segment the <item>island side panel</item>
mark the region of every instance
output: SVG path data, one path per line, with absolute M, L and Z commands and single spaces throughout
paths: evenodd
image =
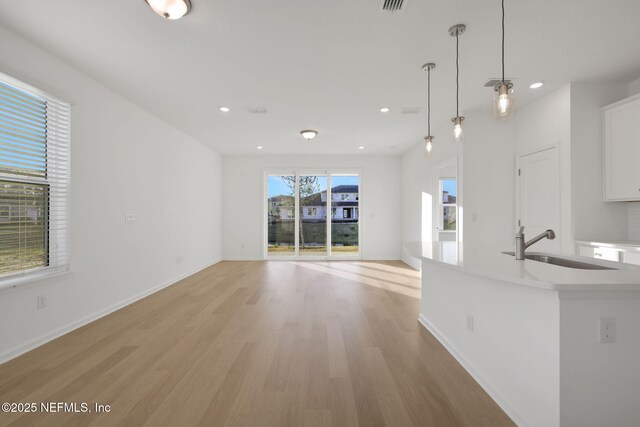
M 560 303 L 561 315 L 560 343 L 560 371 L 561 391 L 560 400 L 562 426 L 594 427 L 598 426 L 636 427 L 640 425 L 640 296 L 638 292 L 596 293 L 568 292 L 561 295 Z M 600 321 L 601 317 L 615 318 L 615 338 L 613 343 L 600 343 Z
M 422 260 L 422 296 L 420 320 L 442 343 L 515 422 L 520 425 L 545 426 L 553 427 L 560 425 L 559 392 L 559 300 L 557 291 L 534 288 L 482 277 L 430 261 Z M 468 316 L 473 316 L 473 331 L 469 331 Z

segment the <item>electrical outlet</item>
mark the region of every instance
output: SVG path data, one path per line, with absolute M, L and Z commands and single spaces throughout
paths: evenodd
M 467 328 L 470 332 L 474 332 L 474 318 L 472 315 L 468 314 L 467 313 L 467 317 L 466 322 Z
M 600 343 L 615 343 L 615 318 L 611 317 L 600 317 L 600 325 L 599 329 L 600 335 Z
M 47 303 L 47 299 L 46 295 L 41 295 L 37 296 L 37 309 L 42 309 L 46 308 Z
M 136 219 L 136 218 L 135 214 L 126 214 L 125 221 L 126 224 L 131 224 L 135 223 Z

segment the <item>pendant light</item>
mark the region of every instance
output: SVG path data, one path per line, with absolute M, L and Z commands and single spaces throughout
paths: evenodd
M 453 141 L 456 143 L 463 141 L 463 131 L 462 124 L 464 120 L 464 117 L 460 116 L 459 111 L 459 36 L 466 31 L 466 27 L 464 24 L 459 24 L 451 27 L 449 30 L 449 35 L 456 38 L 456 116 L 450 120 L 454 123 L 453 132 Z
M 513 83 L 505 81 L 505 59 L 504 61 L 505 53 L 505 17 L 504 0 L 502 0 L 502 44 L 501 48 L 502 66 L 502 80 L 494 88 L 494 117 L 497 119 L 509 119 L 513 114 Z
M 427 85 L 428 93 L 427 111 L 428 113 L 428 129 L 427 136 L 424 137 L 425 145 L 425 150 L 427 154 L 431 153 L 433 146 L 433 141 L 434 137 L 430 134 L 430 74 L 431 70 L 435 68 L 435 63 L 427 63 L 422 66 L 422 71 L 427 71 L 428 77 L 428 87 Z
M 190 0 L 145 0 L 150 7 L 154 10 L 154 12 L 166 19 L 170 19 L 174 20 L 182 17 L 189 13 L 191 9 L 191 5 Z

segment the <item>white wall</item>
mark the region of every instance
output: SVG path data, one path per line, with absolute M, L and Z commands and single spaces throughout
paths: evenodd
M 628 204 L 628 217 L 627 215 L 628 223 L 628 239 L 634 241 L 640 241 L 640 202 L 634 202 Z
M 433 133 L 437 136 L 431 156 L 425 155 L 421 144 L 417 144 L 402 156 L 401 167 L 403 223 L 403 243 L 420 240 L 432 235 L 433 224 L 430 219 L 436 220 L 435 209 L 438 188 L 437 177 L 439 168 L 450 162 L 458 162 L 459 203 L 459 224 L 463 240 L 467 242 L 496 242 L 504 244 L 506 251 L 513 245 L 514 226 L 515 134 L 513 121 L 495 121 L 488 110 L 465 113 L 465 139 L 462 145 L 452 144 L 450 136 L 452 129 L 449 125 L 442 126 Z M 403 250 L 403 260 L 416 269 L 420 269 L 420 262 Z M 423 212 L 423 195 L 432 198 L 431 212 Z M 428 226 L 430 230 L 424 230 L 424 226 Z
M 632 96 L 636 94 L 640 94 L 640 78 L 638 78 L 628 84 L 628 96 Z
M 490 111 L 480 111 L 467 115 L 465 122 L 465 140 L 463 150 L 462 180 L 463 184 L 463 225 L 465 242 L 483 242 L 500 243 L 507 250 L 514 245 L 515 223 L 514 205 L 515 185 L 515 128 L 514 121 L 495 121 Z
M 221 194 L 221 159 L 215 152 L 151 115 L 117 94 L 10 32 L 0 28 L 0 71 L 48 92 L 72 103 L 71 198 L 70 224 L 72 273 L 62 277 L 0 293 L 0 362 L 110 311 L 121 304 L 220 260 L 221 252 L 220 198 Z M 37 295 L 47 295 L 48 307 L 36 310 Z M 136 224 L 125 224 L 125 214 L 136 214 Z M 181 263 L 177 263 L 176 257 L 182 257 Z
M 569 253 L 573 251 L 573 239 L 571 196 L 571 120 L 570 85 L 568 84 L 561 88 L 516 111 L 515 123 L 516 131 L 516 156 L 529 154 L 554 145 L 559 146 L 560 184 L 560 230 L 555 230 L 558 239 L 561 252 Z M 537 250 L 544 250 L 545 242 L 540 242 Z
M 627 236 L 627 204 L 623 202 L 604 203 L 603 187 L 603 130 L 602 107 L 626 97 L 628 92 L 628 85 L 623 83 L 571 83 L 571 92 L 571 198 L 573 217 L 574 240 L 625 240 Z
M 437 200 L 438 187 L 436 172 L 441 165 L 457 160 L 459 146 L 452 143 L 449 135 L 450 129 L 446 126 L 435 130 L 436 137 L 431 155 L 426 154 L 422 143 L 416 143 L 414 147 L 404 153 L 401 159 L 401 179 L 402 247 L 402 260 L 416 269 L 420 270 L 420 260 L 410 255 L 404 246 L 407 242 L 416 241 L 424 241 L 433 239 L 433 221 L 435 221 L 435 207 Z
M 640 201 L 635 203 L 628 203 L 628 239 L 631 240 L 640 241 Z M 628 96 L 632 96 L 640 93 L 640 78 L 629 83 L 628 88 Z
M 263 211 L 263 171 L 271 169 L 306 169 L 324 170 L 334 168 L 359 170 L 361 177 L 360 202 L 361 250 L 363 259 L 400 259 L 401 232 L 400 161 L 399 156 L 280 156 L 258 155 L 254 156 L 224 156 L 222 163 L 224 182 L 222 199 L 223 243 L 223 259 L 263 259 L 263 228 L 264 224 Z
M 628 233 L 627 238 L 630 240 L 640 241 L 640 202 L 633 203 L 628 203 Z M 628 83 L 628 96 L 632 96 L 640 93 L 640 78 Z

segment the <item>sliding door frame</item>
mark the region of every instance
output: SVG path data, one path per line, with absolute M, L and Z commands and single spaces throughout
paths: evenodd
M 333 168 L 329 169 L 309 168 L 275 168 L 273 169 L 263 169 L 262 184 L 262 237 L 263 259 L 270 260 L 298 261 L 303 260 L 315 261 L 324 260 L 362 260 L 362 229 L 363 225 L 362 208 L 362 174 L 360 168 Z M 327 176 L 326 229 L 326 237 L 327 255 L 316 256 L 312 255 L 300 255 L 299 241 L 300 213 L 299 204 L 300 200 L 299 193 L 299 176 Z M 358 249 L 357 255 L 339 256 L 332 255 L 332 242 L 331 238 L 332 224 L 331 207 L 332 187 L 331 175 L 358 175 Z M 294 255 L 268 255 L 268 176 L 295 176 L 294 237 Z

